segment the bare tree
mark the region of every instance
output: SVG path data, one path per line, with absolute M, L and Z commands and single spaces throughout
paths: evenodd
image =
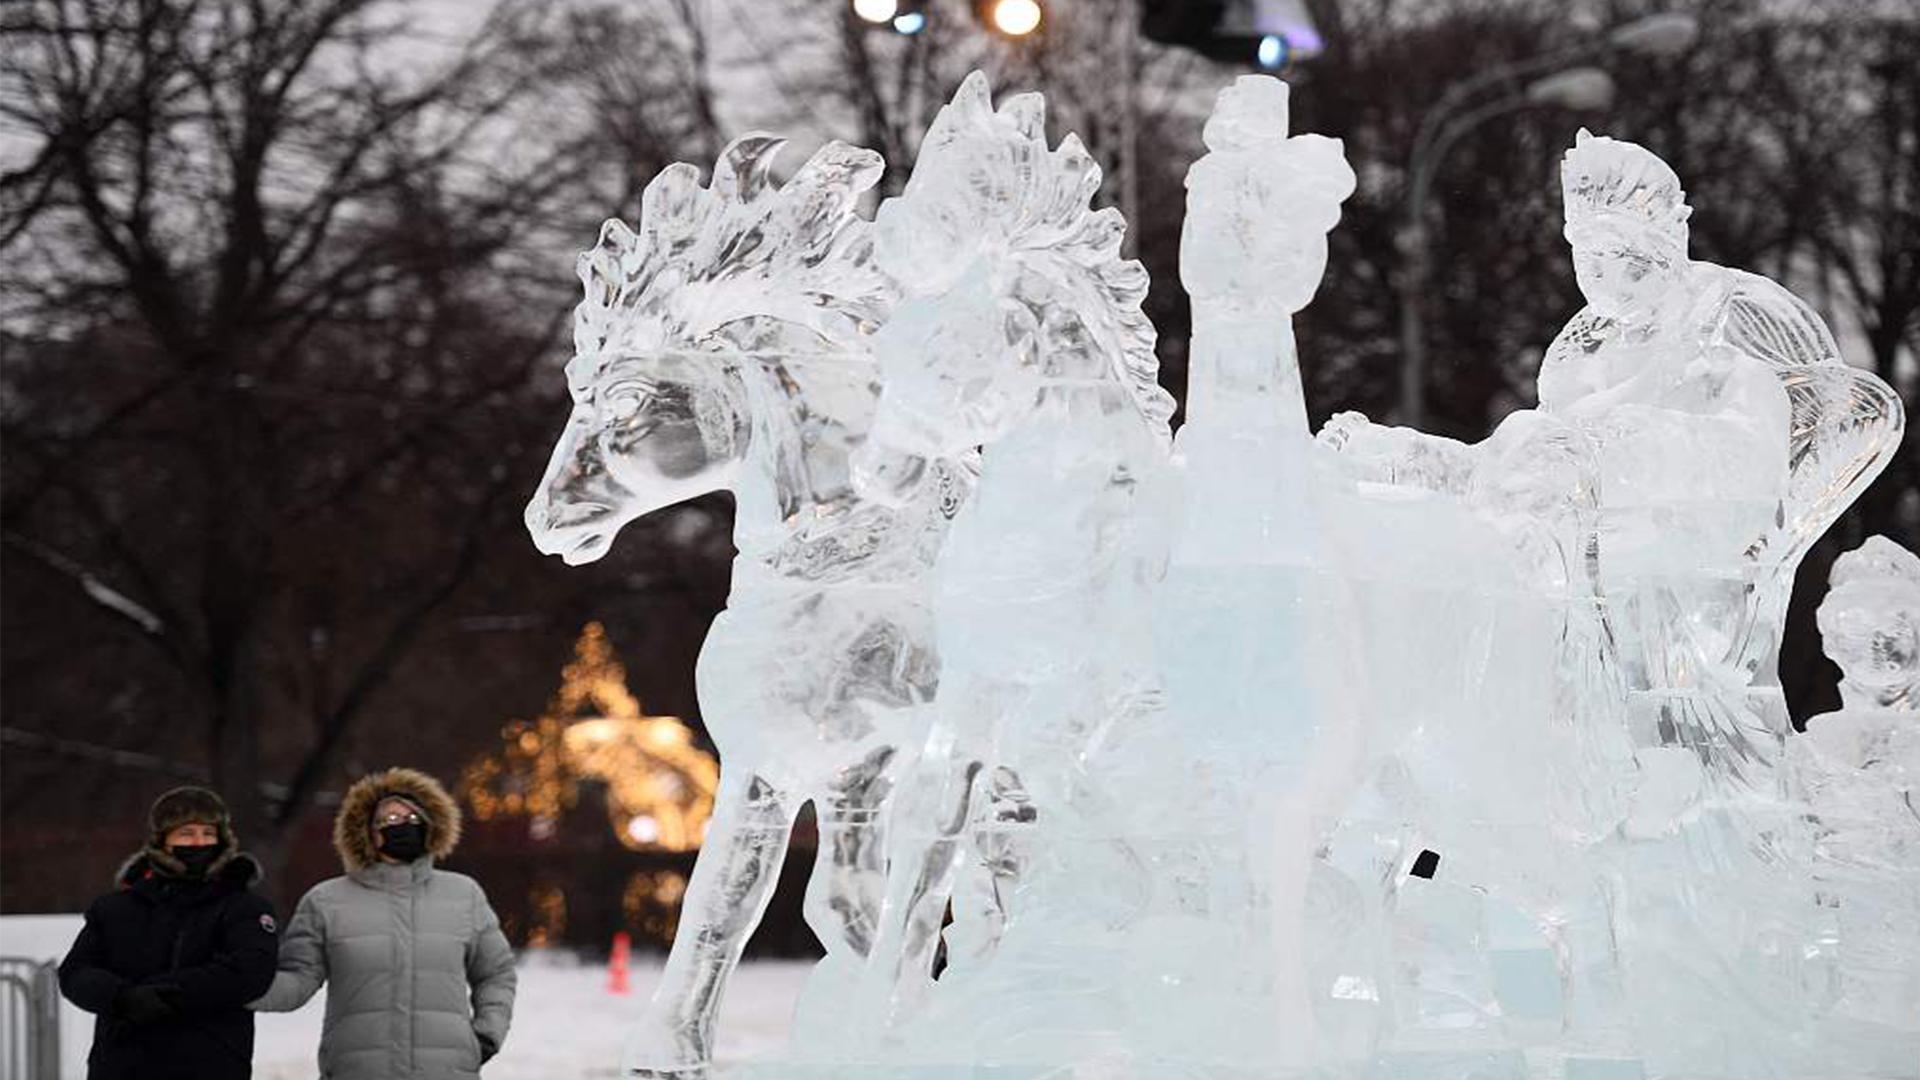
M 1920 51 L 1920 17 L 1893 18 L 1862 7 L 1830 7 L 1827 18 L 1802 27 L 1780 44 L 1785 90 L 1770 119 L 1782 130 L 1781 199 L 1797 208 L 1804 233 L 1797 246 L 1802 274 L 1813 279 L 1828 307 L 1859 332 L 1867 347 L 1865 355 L 1849 357 L 1912 394 L 1912 376 L 1901 370 L 1900 358 L 1920 356 L 1920 68 L 1912 60 Z M 1899 521 L 1899 499 L 1920 494 L 1920 427 L 1911 418 L 1905 439 L 1887 474 L 1864 499 L 1852 543 L 1876 532 L 1911 532 L 1915 523 Z M 1841 63 L 1810 62 L 1810 57 L 1845 57 Z
M 526 459 L 529 373 L 556 350 L 573 296 L 565 259 L 635 187 L 635 170 L 710 151 L 716 138 L 701 49 L 686 2 L 660 16 L 499 3 L 453 34 L 428 32 L 409 4 L 330 0 L 261 4 L 237 0 L 44 0 L 8 14 L 1 117 L 14 144 L 32 145 L 0 178 L 0 251 L 11 269 L 7 281 L 4 540 L 10 569 L 65 582 L 76 605 L 118 625 L 157 666 L 149 723 L 198 722 L 207 775 L 231 795 L 267 852 L 338 766 L 338 750 L 512 524 L 540 463 Z M 51 672 L 11 670 L 9 689 Z

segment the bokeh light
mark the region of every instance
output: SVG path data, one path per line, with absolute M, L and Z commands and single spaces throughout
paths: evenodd
M 1017 37 L 1028 35 L 1038 29 L 1043 17 L 1043 10 L 1037 0 L 995 0 L 990 10 L 990 19 L 995 29 L 1010 36 Z
M 853 0 L 853 9 L 856 15 L 866 21 L 878 24 L 884 24 L 893 20 L 898 13 L 898 0 Z

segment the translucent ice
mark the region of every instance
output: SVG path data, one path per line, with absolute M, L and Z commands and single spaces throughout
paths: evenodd
M 1831 588 L 1817 615 L 1827 653 L 1842 670 L 1842 709 L 1809 719 L 1805 735 L 1792 740 L 1795 780 L 1811 814 L 1814 831 L 1814 872 L 1819 919 L 1811 975 L 1815 1004 L 1834 1019 L 1834 1040 L 1864 1067 L 1920 1043 L 1920 864 L 1920 557 L 1877 535 L 1835 561 L 1830 577 Z
M 1819 317 L 1777 283 L 1690 259 L 1681 180 L 1646 148 L 1582 132 L 1562 164 L 1567 237 L 1585 304 L 1544 354 L 1539 400 L 1472 445 L 1344 414 L 1309 432 L 1291 318 L 1313 298 L 1353 175 L 1339 141 L 1291 133 L 1285 83 L 1245 77 L 1221 94 L 1190 175 L 1180 271 L 1195 311 L 1186 426 L 1170 438 L 1140 266 L 1119 256 L 1120 216 L 1094 205 L 1101 175 L 1075 137 L 1049 142 L 1037 95 L 994 102 L 976 74 L 935 117 L 905 188 L 865 220 L 855 206 L 879 175 L 877 156 L 833 143 L 777 185 L 771 138 L 737 140 L 705 186 L 682 164 L 648 186 L 635 229 L 612 221 L 582 263 L 570 420 L 526 519 L 540 547 L 577 563 L 601 556 L 623 523 L 704 491 L 732 490 L 738 506 L 734 591 L 700 656 L 702 712 L 724 759 L 722 794 L 662 984 L 635 1030 L 627 1075 L 694 1077 L 709 1072 L 715 1007 L 769 894 L 797 809 L 810 800 L 821 825 L 806 914 L 827 951 L 803 994 L 791 1053 L 741 1073 L 777 1078 L 1126 1077 L 1460 1080 L 1742 1080 L 1913 1076 L 1920 1057 L 1920 729 L 1915 726 L 1920 560 L 1880 539 L 1839 561 L 1820 623 L 1844 676 L 1845 707 L 1792 736 L 1774 665 L 1798 561 L 1894 452 L 1904 421 L 1888 387 L 1844 363 Z
M 819 822 L 820 846 L 807 897 L 808 920 L 835 965 L 865 956 L 885 892 L 885 807 L 902 761 L 918 750 L 935 681 L 930 570 L 947 525 L 973 485 L 968 454 L 885 462 L 898 484 L 885 502 L 865 499 L 852 483 L 848 459 L 860 448 L 880 393 L 870 333 L 896 300 L 897 288 L 874 264 L 870 226 L 853 208 L 882 171 L 877 154 L 832 142 L 780 186 L 771 179 L 778 140 L 748 135 L 726 148 L 707 187 L 690 165 L 672 166 L 647 185 L 637 231 L 613 220 L 578 265 L 587 296 L 576 310 L 575 355 L 567 370 L 574 411 L 525 518 L 539 548 L 578 563 L 600 557 L 625 522 L 704 492 L 730 489 L 736 500 L 734 584 L 728 609 L 712 625 L 697 670 L 703 717 L 724 761 L 721 786 L 662 983 L 631 1043 L 628 1065 L 664 1073 L 699 1072 L 710 1059 L 713 1023 L 726 981 L 772 892 L 795 815 L 811 799 Z
M 891 898 L 862 994 L 838 1005 L 834 1031 L 926 1057 L 945 1035 L 989 1024 L 1015 1039 L 1044 1009 L 1020 1006 L 1041 970 L 1066 975 L 1074 962 L 1056 936 L 1125 901 L 1087 890 L 1094 875 L 1133 865 L 1125 833 L 1104 836 L 1128 794 L 1090 760 L 1152 700 L 1148 590 L 1160 567 L 1170 398 L 1157 384 L 1152 329 L 1139 309 L 1148 285 L 1143 268 L 1118 254 L 1123 224 L 1115 210 L 1090 207 L 1100 171 L 1073 135 L 1049 147 L 1039 95 L 1017 95 L 995 110 L 984 79 L 975 74 L 933 121 L 905 191 L 880 207 L 875 226 L 878 261 L 902 284 L 904 297 L 894 320 L 875 334 L 885 383 L 868 453 L 942 455 L 980 448 L 980 483 L 940 552 L 934 608 L 942 675 L 913 798 L 900 800 Z M 949 907 L 942 994 L 931 1001 L 932 967 Z

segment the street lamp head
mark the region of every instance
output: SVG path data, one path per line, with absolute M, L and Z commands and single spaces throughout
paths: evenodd
M 1625 24 L 1610 32 L 1609 41 L 1615 47 L 1657 57 L 1673 56 L 1685 52 L 1693 46 L 1699 35 L 1698 20 L 1689 14 L 1670 12 L 1651 15 Z
M 1608 73 L 1595 67 L 1579 67 L 1558 72 L 1541 78 L 1528 85 L 1526 99 L 1535 105 L 1552 106 L 1576 110 L 1605 110 L 1612 105 L 1615 95 L 1615 82 Z

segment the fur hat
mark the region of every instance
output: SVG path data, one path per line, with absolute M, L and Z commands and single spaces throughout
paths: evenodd
M 149 838 L 144 853 L 158 870 L 174 876 L 184 876 L 187 868 L 168 851 L 167 836 L 175 829 L 188 824 L 214 825 L 222 853 L 208 872 L 209 877 L 216 875 L 240 850 L 227 806 L 216 792 L 196 786 L 181 786 L 165 792 L 154 802 L 148 814 Z
M 360 778 L 346 793 L 334 822 L 334 845 L 346 869 L 353 872 L 380 861 L 370 834 L 374 812 L 384 798 L 399 798 L 416 807 L 426 820 L 427 853 L 438 861 L 449 857 L 459 842 L 463 819 L 456 801 L 439 782 L 427 774 L 408 768 L 392 768 Z

